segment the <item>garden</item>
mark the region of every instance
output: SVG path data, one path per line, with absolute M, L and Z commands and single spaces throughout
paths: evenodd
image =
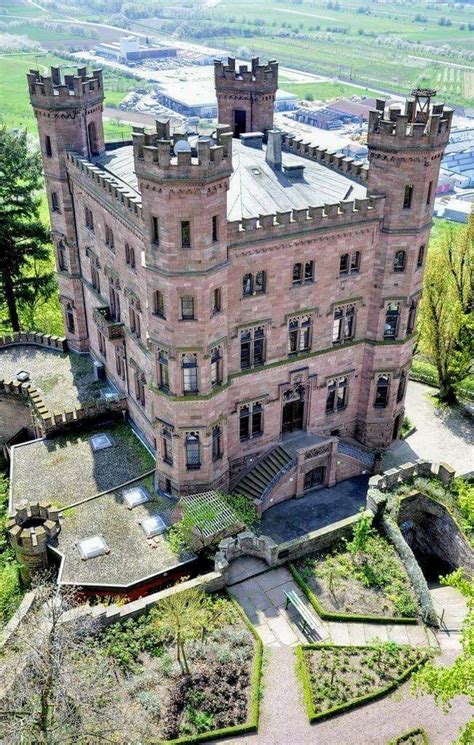
M 406 645 L 398 645 L 392 642 L 378 642 L 368 646 L 360 646 L 306 645 L 298 648 L 299 670 L 305 693 L 305 700 L 309 718 L 312 722 L 320 720 L 383 696 L 396 688 L 427 660 L 429 654 L 426 650 L 416 649 Z
M 401 562 L 392 544 L 379 534 L 372 525 L 371 517 L 363 515 L 355 527 L 351 540 L 343 540 L 330 551 L 313 555 L 299 560 L 293 568 L 295 579 L 299 577 L 310 594 L 310 599 L 315 599 L 318 613 L 324 618 L 335 616 L 345 618 L 349 616 L 379 618 L 383 620 L 396 619 L 405 620 L 412 619 L 418 615 L 417 601 L 409 579 Z
M 40 605 L 48 615 L 49 627 L 24 628 L 12 646 L 23 651 L 2 719 L 12 742 L 73 742 L 72 732 L 80 732 L 84 742 L 161 742 L 165 741 L 196 742 L 210 738 L 209 732 L 225 735 L 257 730 L 262 646 L 239 607 L 225 594 L 208 595 L 196 587 L 171 593 L 146 613 L 97 631 L 93 621 L 80 613 L 76 620 L 63 623 L 66 612 L 78 606 L 76 601 L 62 593 L 59 608 L 55 587 L 52 583 L 48 588 L 40 587 Z M 26 647 L 21 641 L 28 636 L 35 642 Z M 49 712 L 46 718 L 42 716 L 45 706 Z

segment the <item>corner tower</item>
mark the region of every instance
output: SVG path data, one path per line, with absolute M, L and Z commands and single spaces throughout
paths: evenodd
M 265 132 L 273 127 L 273 117 L 275 97 L 278 86 L 278 62 L 270 61 L 266 64 L 259 64 L 259 58 L 252 58 L 251 69 L 246 65 L 241 65 L 236 71 L 235 58 L 229 58 L 227 65 L 217 60 L 214 64 L 216 95 L 218 106 L 218 122 L 229 126 L 235 138 L 246 132 L 259 131 Z
M 368 133 L 369 162 L 368 189 L 371 196 L 384 196 L 384 208 L 373 275 L 374 287 L 369 315 L 368 337 L 372 344 L 367 348 L 364 369 L 364 389 L 362 410 L 358 413 L 363 442 L 378 448 L 386 447 L 398 434 L 404 411 L 404 401 L 416 331 L 416 319 L 421 293 L 428 241 L 432 224 L 433 207 L 442 157 L 449 138 L 453 111 L 442 104 L 431 104 L 435 91 L 416 90 L 403 107 L 397 104 L 387 108 L 384 101 L 377 101 L 377 109 L 370 114 Z
M 88 334 L 81 278 L 74 206 L 66 165 L 66 151 L 74 151 L 91 160 L 105 150 L 102 116 L 104 95 L 102 73 L 99 69 L 88 76 L 85 68 L 79 68 L 76 75 L 65 75 L 62 80 L 60 68 L 51 68 L 51 75 L 44 76 L 32 69 L 27 76 L 31 103 L 37 120 L 44 170 L 52 231 L 52 239 L 55 246 L 60 298 L 63 309 L 66 333 L 70 347 L 78 351 L 85 351 L 88 347 Z

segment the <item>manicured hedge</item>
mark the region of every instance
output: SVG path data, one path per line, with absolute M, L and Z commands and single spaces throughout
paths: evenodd
M 376 700 L 383 697 L 397 688 L 403 683 L 418 669 L 424 664 L 424 661 L 418 662 L 408 668 L 397 678 L 386 686 L 370 693 L 339 705 L 320 713 L 316 713 L 313 706 L 311 686 L 309 674 L 304 658 L 304 651 L 315 649 L 364 649 L 373 648 L 373 645 L 339 645 L 323 643 L 300 645 L 297 648 L 297 661 L 299 676 L 303 686 L 304 701 L 310 723 L 314 723 L 348 711 Z
M 365 623 L 387 624 L 391 625 L 396 624 L 404 624 L 417 625 L 417 619 L 412 617 L 370 616 L 372 615 L 342 613 L 326 610 L 321 604 L 317 597 L 305 581 L 294 565 L 291 562 L 288 566 L 295 581 L 303 592 L 316 612 L 322 620 L 331 621 L 356 622 Z
M 408 741 L 412 737 L 421 736 L 424 745 L 429 745 L 428 740 L 426 733 L 422 727 L 413 729 L 390 741 L 387 745 L 402 745 Z
M 250 714 L 247 722 L 243 724 L 178 738 L 172 740 L 160 741 L 164 744 L 169 745 L 192 745 L 195 743 L 207 742 L 220 738 L 224 738 L 241 735 L 257 731 L 260 711 L 261 687 L 261 680 L 263 656 L 263 644 L 255 629 L 241 607 L 233 597 L 229 596 L 235 607 L 239 613 L 247 627 L 256 640 L 256 647 L 254 656 L 251 680 Z

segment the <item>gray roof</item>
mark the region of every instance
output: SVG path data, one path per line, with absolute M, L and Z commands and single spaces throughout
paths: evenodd
M 304 169 L 301 176 L 288 178 L 284 171 L 275 170 L 265 162 L 265 146 L 261 149 L 250 147 L 235 139 L 233 139 L 233 161 L 234 171 L 231 177 L 228 198 L 227 216 L 230 221 L 266 214 L 338 202 L 346 198 L 366 198 L 366 187 L 358 184 L 347 177 L 320 164 L 292 153 L 283 153 L 283 166 L 302 165 Z M 110 173 L 138 194 L 138 183 L 134 172 L 133 149 L 130 145 L 107 152 L 96 161 L 97 165 Z

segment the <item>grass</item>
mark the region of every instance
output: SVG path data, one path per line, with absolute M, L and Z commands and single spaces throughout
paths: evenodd
M 314 644 L 299 646 L 297 650 L 299 674 L 303 687 L 305 702 L 309 720 L 313 723 L 341 713 L 382 697 L 394 690 L 428 659 L 429 653 L 404 645 L 398 645 L 392 642 L 378 642 L 368 646 L 337 646 L 329 644 Z
M 314 83 L 294 83 L 284 84 L 285 90 L 295 94 L 301 99 L 312 100 L 306 97 L 312 96 L 314 100 L 320 100 L 324 101 L 340 97 L 361 96 L 378 96 L 377 92 L 366 88 L 362 88 L 339 82 L 336 83 L 323 81 Z
M 13 550 L 10 548 L 6 532 L 6 526 L 8 506 L 8 479 L 4 474 L 0 473 L 0 629 L 7 623 L 16 610 L 20 603 L 26 589 L 21 577 L 20 570 L 20 566 L 15 557 Z
M 439 385 L 437 371 L 435 366 L 420 355 L 416 355 L 413 359 L 410 374 L 410 379 L 436 387 Z M 459 383 L 457 388 L 460 398 L 465 398 L 470 400 L 474 400 L 474 374 L 471 374 Z
M 388 743 L 388 745 L 429 745 L 427 736 L 425 731 L 423 728 L 419 727 L 406 732 Z

